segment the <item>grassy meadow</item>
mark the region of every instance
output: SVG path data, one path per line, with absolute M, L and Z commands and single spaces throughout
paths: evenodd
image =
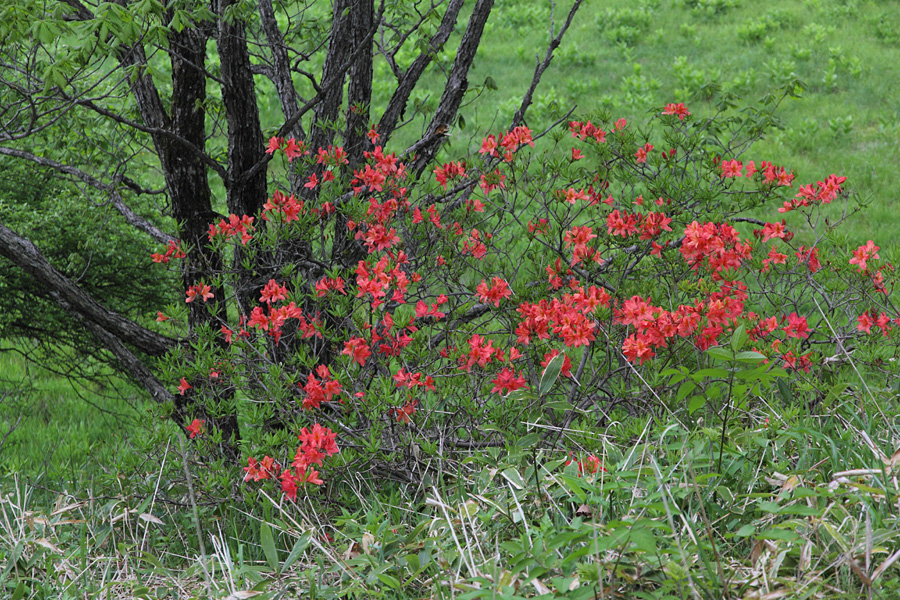
M 829 381 L 826 395 L 811 387 L 794 396 L 784 392 L 722 425 L 658 420 L 624 411 L 611 413 L 608 429 L 581 432 L 579 441 L 596 449 L 604 469 L 582 474 L 566 457 L 521 446 L 472 450 L 440 478 L 426 472 L 418 485 L 380 485 L 376 474 L 346 475 L 321 497 L 301 497 L 295 505 L 238 484 L 241 473 L 234 465 L 206 464 L 130 385 L 118 381 L 75 389 L 62 377 L 21 359 L 19 342 L 0 340 L 0 598 L 486 598 L 663 599 L 896 598 L 900 595 L 900 450 L 898 389 L 867 386 L 865 372 Z M 733 93 L 750 103 L 797 80 L 804 85 L 778 109 L 784 127 L 755 144 L 746 157 L 787 165 L 803 184 L 837 172 L 870 206 L 849 219 L 842 232 L 854 244 L 873 239 L 886 257 L 896 256 L 900 212 L 900 0 L 790 0 L 768 4 L 737 0 L 588 0 L 580 12 L 536 95 L 527 123 L 537 131 L 573 108 L 585 116 L 603 108 L 640 125 L 668 102 L 685 102 L 694 114 L 708 114 L 722 94 Z M 557 28 L 569 7 L 536 0 L 498 0 L 469 80 L 479 95 L 452 129 L 446 157 L 456 159 L 478 148 L 483 132 L 504 130 L 534 70 L 535 53 L 543 54 L 551 19 Z M 388 65 L 378 63 L 375 102 L 385 103 L 391 93 Z M 413 100 L 425 109 L 437 103 L 436 93 L 422 88 Z M 399 148 L 412 139 L 421 119 L 395 140 Z M 759 217 L 776 221 L 774 210 Z

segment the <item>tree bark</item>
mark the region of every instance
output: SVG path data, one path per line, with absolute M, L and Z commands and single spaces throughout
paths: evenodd
M 223 80 L 222 95 L 228 129 L 228 174 L 226 185 L 228 211 L 240 215 L 253 215 L 260 212 L 266 200 L 266 172 L 262 171 L 250 176 L 246 175 L 265 152 L 255 89 L 244 25 L 232 17 L 227 18 L 228 8 L 236 4 L 235 0 L 219 0 L 217 43 Z
M 443 139 L 439 128 L 449 127 L 456 117 L 459 107 L 468 88 L 467 76 L 475 57 L 486 22 L 492 10 L 494 0 L 478 0 L 469 19 L 468 25 L 458 48 L 456 57 L 450 71 L 446 85 L 437 109 L 423 137 L 405 152 L 406 156 L 411 158 L 410 171 L 418 177 L 438 151 Z
M 9 260 L 44 285 L 49 293 L 65 302 L 63 306 L 69 313 L 94 323 L 115 335 L 122 341 L 151 356 L 162 356 L 173 346 L 174 341 L 159 334 L 146 329 L 100 304 L 51 265 L 35 245 L 0 223 L 0 255 Z
M 322 82 L 330 81 L 335 77 L 340 77 L 342 82 L 322 90 L 320 101 L 315 111 L 315 119 L 310 138 L 310 148 L 314 151 L 320 147 L 326 147 L 333 142 L 336 132 L 335 128 L 341 108 L 343 96 L 343 79 L 346 74 L 341 72 L 349 57 L 354 44 L 349 36 L 351 31 L 351 11 L 354 0 L 333 0 L 333 18 L 329 44 L 323 67 Z
M 346 151 L 350 170 L 358 168 L 363 162 L 363 153 L 367 146 L 372 92 L 373 66 L 373 43 L 369 42 L 363 45 L 355 57 L 349 72 L 348 95 L 349 109 L 347 115 L 344 137 L 344 147 Z M 352 0 L 351 9 L 352 18 L 349 30 L 350 40 L 363 40 L 372 28 L 375 14 L 374 0 Z
M 381 137 L 380 142 L 385 146 L 396 128 L 405 111 L 407 103 L 412 92 L 428 65 L 432 62 L 433 58 L 443 47 L 455 27 L 464 0 L 452 0 L 446 10 L 440 26 L 431 39 L 429 44 L 428 51 L 422 53 L 417 57 L 406 71 L 401 79 L 378 124 L 377 131 Z
M 355 56 L 348 74 L 348 109 L 344 137 L 344 147 L 347 153 L 348 164 L 346 168 L 350 174 L 364 163 L 364 151 L 371 145 L 367 136 L 369 130 L 373 71 L 373 41 L 362 45 Z M 335 218 L 335 229 L 332 259 L 350 265 L 355 264 L 366 256 L 364 248 L 350 236 L 347 227 L 348 218 L 343 210 L 339 208 Z M 373 0 L 352 0 L 351 9 L 352 19 L 349 30 L 351 40 L 364 40 L 369 32 L 373 28 L 375 13 Z

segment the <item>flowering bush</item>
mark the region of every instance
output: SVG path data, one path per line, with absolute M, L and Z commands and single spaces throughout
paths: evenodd
M 210 226 L 209 243 L 258 275 L 255 302 L 203 332 L 193 348 L 167 358 L 174 385 L 198 398 L 233 396 L 243 407 L 247 481 L 278 479 L 289 498 L 304 484 L 319 484 L 336 473 L 322 460 L 336 454 L 352 471 L 384 467 L 403 477 L 420 456 L 508 443 L 539 425 L 544 445 L 554 445 L 574 422 L 597 423 L 616 404 L 682 413 L 681 394 L 668 394 L 665 376 L 674 365 L 702 370 L 716 347 L 728 343 L 732 357 L 813 381 L 827 356 L 845 354 L 849 338 L 880 332 L 887 337 L 900 319 L 891 302 L 890 266 L 872 240 L 853 251 L 832 234 L 837 223 L 824 219 L 823 205 L 843 202 L 845 217 L 852 209 L 846 179 L 832 174 L 815 183 L 798 183 L 789 167 L 742 155 L 773 118 L 761 110 L 733 111 L 726 105 L 705 118 L 678 102 L 662 108 L 647 132 L 603 113 L 539 135 L 523 126 L 486 135 L 476 156 L 458 158 L 420 173 L 412 172 L 403 158 L 378 144 L 378 131 L 370 131 L 364 166 L 350 170 L 343 148 L 308 149 L 294 140 L 272 139 L 267 151 L 301 173 L 315 172 L 293 194 L 275 189 L 261 215 L 232 215 Z M 188 289 L 186 302 L 211 297 L 210 288 L 238 291 L 246 283 L 231 270 Z M 270 454 L 283 456 L 294 427 L 303 426 L 296 457 L 286 470 Z

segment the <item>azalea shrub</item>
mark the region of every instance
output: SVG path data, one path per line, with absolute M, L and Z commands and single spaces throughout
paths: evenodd
M 841 221 L 861 207 L 845 178 L 838 174 L 802 174 L 748 150 L 775 123 L 775 102 L 739 110 L 727 100 L 701 112 L 678 102 L 659 107 L 646 128 L 633 125 L 628 116 L 601 113 L 565 120 L 543 132 L 523 126 L 487 133 L 471 154 L 448 155 L 419 174 L 372 129 L 363 167 L 350 170 L 343 147 L 307 148 L 299 140 L 272 138 L 267 152 L 285 165 L 291 181 L 275 182 L 261 215 L 231 215 L 210 224 L 208 243 L 229 257 L 231 265 L 211 281 L 198 281 L 184 292 L 184 301 L 158 313 L 164 327 L 180 327 L 191 304 L 206 303 L 217 325 L 201 328 L 191 344 L 167 356 L 164 367 L 177 393 L 192 395 L 197 418 L 228 409 L 239 414 L 244 485 L 253 486 L 270 479 L 290 498 L 327 480 L 365 471 L 409 477 L 431 457 L 448 458 L 458 451 L 513 444 L 522 437 L 575 458 L 580 471 L 602 468 L 591 447 L 570 448 L 566 431 L 601 426 L 614 408 L 689 416 L 674 372 L 710 368 L 717 348 L 724 346 L 733 360 L 782 377 L 779 389 L 819 385 L 820 372 L 838 362 L 861 363 L 868 355 L 850 350 L 867 344 L 877 352 L 895 341 L 900 315 L 892 303 L 892 267 L 876 242 L 852 243 L 835 232 Z M 195 420 L 196 443 L 222 442 L 221 431 Z M 720 399 L 692 418 L 715 420 L 729 399 Z M 176 245 L 158 252 L 159 262 L 176 264 L 183 251 Z M 212 290 L 226 290 L 231 303 L 225 313 L 214 306 Z M 892 368 L 890 361 L 872 361 L 870 373 Z M 727 367 L 707 374 L 714 380 L 738 371 Z M 772 396 L 774 384 L 753 388 L 760 397 Z M 247 272 L 254 287 L 247 297 Z

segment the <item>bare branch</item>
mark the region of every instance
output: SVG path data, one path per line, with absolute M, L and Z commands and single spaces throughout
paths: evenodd
M 374 26 L 365 38 L 361 40 L 348 59 L 334 74 L 331 78 L 323 81 L 317 94 L 303 105 L 296 114 L 284 123 L 276 134 L 277 138 L 286 135 L 306 113 L 322 102 L 323 94 L 333 87 L 342 84 L 346 73 L 366 44 L 370 44 L 375 31 Z M 272 155 L 264 154 L 262 158 L 249 170 L 244 173 L 241 178 L 249 178 L 254 176 L 262 169 L 266 168 L 268 162 L 272 159 Z M 376 16 L 375 23 L 381 21 L 382 11 Z
M 149 126 L 136 122 L 87 100 L 72 99 L 74 103 L 88 108 L 119 123 L 154 136 L 162 136 L 172 140 L 191 151 L 205 164 L 215 171 L 224 181 L 228 180 L 227 170 L 219 163 L 213 159 L 200 148 L 188 140 L 176 134 L 167 127 L 157 127 Z
M 173 402 L 174 397 L 142 361 L 116 336 L 97 323 L 81 315 L 74 307 L 56 292 L 49 294 L 57 301 L 60 306 L 79 321 L 116 359 L 126 372 L 147 391 L 157 403 Z
M 144 328 L 101 305 L 54 267 L 50 263 L 32 242 L 20 236 L 0 223 L 0 256 L 4 257 L 33 277 L 48 290 L 49 294 L 61 304 L 68 312 L 94 324 L 121 340 L 152 356 L 160 356 L 166 353 L 173 345 L 175 341 Z
M 272 67 L 269 75 L 275 86 L 285 120 L 290 119 L 299 109 L 299 100 L 291 78 L 290 63 L 283 37 L 278 27 L 273 7 L 272 0 L 258 0 L 260 21 L 272 54 Z M 291 129 L 290 134 L 297 139 L 305 139 L 305 133 L 299 120 Z
M 428 51 L 421 54 L 414 60 L 400 81 L 376 129 L 385 145 L 401 119 L 410 96 L 418 81 L 433 58 L 443 47 L 453 30 L 464 0 L 451 0 L 440 26 L 433 36 L 429 44 Z
M 511 129 L 522 124 L 526 112 L 532 101 L 533 95 L 540 81 L 543 74 L 549 66 L 553 56 L 553 52 L 558 48 L 564 35 L 571 24 L 577 11 L 583 2 L 583 0 L 576 0 L 569 12 L 565 22 L 556 36 L 552 38 L 545 55 L 543 61 L 537 61 L 535 71 L 530 85 L 525 94 L 521 103 L 514 116 L 510 127 Z M 551 21 L 551 36 L 553 36 L 553 25 Z
M 449 74 L 447 83 L 436 111 L 423 137 L 405 152 L 405 159 L 415 156 L 410 165 L 410 171 L 418 176 L 433 158 L 440 147 L 443 138 L 438 129 L 449 126 L 455 118 L 468 86 L 467 76 L 475 57 L 485 25 L 493 7 L 494 0 L 478 0 L 469 19 L 467 27 L 458 48 L 457 53 Z

